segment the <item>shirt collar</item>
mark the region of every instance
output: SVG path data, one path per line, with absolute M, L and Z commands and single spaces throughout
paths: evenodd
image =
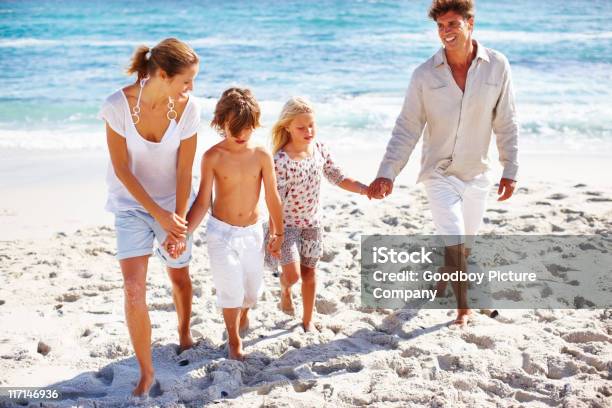
M 477 48 L 477 53 L 475 59 L 481 59 L 487 62 L 490 62 L 490 59 L 484 47 L 477 40 L 473 40 Z M 443 64 L 447 63 L 445 54 L 443 46 L 438 51 L 433 58 L 434 67 L 437 67 Z

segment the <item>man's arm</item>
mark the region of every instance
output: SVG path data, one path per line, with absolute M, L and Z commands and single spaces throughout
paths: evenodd
M 496 141 L 499 153 L 499 160 L 503 167 L 502 177 L 499 184 L 498 195 L 500 195 L 497 201 L 504 201 L 511 197 L 515 189 L 518 170 L 518 135 L 519 129 L 513 92 L 509 62 L 504 57 L 504 73 L 502 79 L 502 89 L 494 112 L 493 123 L 493 130 L 496 136 Z
M 410 156 L 422 134 L 426 121 L 422 89 L 422 85 L 419 76 L 419 72 L 415 71 L 412 76 L 409 86 L 406 93 L 402 109 L 396 121 L 391 138 L 387 145 L 386 152 L 380 164 L 376 180 L 370 184 L 367 194 L 369 198 L 381 198 L 392 193 L 393 187 L 393 181 L 405 166 Z
M 390 139 L 387 145 L 386 152 L 380 164 L 379 169 L 377 174 L 377 178 L 385 178 L 393 181 L 405 166 L 410 156 L 422 134 L 426 121 L 423 99 L 422 88 L 419 72 L 415 71 L 412 76 L 411 81 L 406 93 L 402 109 L 397 119 Z

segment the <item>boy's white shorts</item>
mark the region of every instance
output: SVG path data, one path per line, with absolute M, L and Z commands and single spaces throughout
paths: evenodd
M 263 232 L 263 227 L 261 222 L 245 227 L 233 226 L 217 219 L 210 215 L 207 225 L 207 242 L 210 262 L 217 299 L 217 306 L 221 308 L 229 308 L 250 307 L 254 306 L 263 290 L 264 243 Z

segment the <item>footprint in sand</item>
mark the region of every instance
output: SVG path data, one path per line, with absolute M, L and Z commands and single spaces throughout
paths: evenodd
M 159 381 L 156 381 L 150 389 L 148 395 L 152 398 L 156 398 L 162 395 L 163 395 L 163 391 L 161 389 L 161 383 L 160 385 Z
M 333 359 L 323 363 L 313 363 L 312 370 L 319 375 L 329 375 L 336 372 L 345 370 L 347 372 L 351 373 L 355 373 L 361 371 L 364 367 L 363 363 L 359 359 L 351 360 L 340 358 L 336 359 Z
M 383 224 L 384 223 L 391 226 L 397 226 L 399 222 L 398 217 L 388 216 L 382 219 Z
M 311 389 L 316 385 L 316 381 L 314 380 L 308 380 L 306 381 L 300 381 L 292 382 L 292 385 L 295 392 L 300 393 L 305 392 Z
M 82 297 L 78 294 L 74 293 L 65 293 L 63 296 L 59 297 L 56 298 L 57 301 L 62 302 L 69 302 L 67 303 L 75 302 L 81 298 Z
M 338 306 L 336 302 L 325 299 L 317 299 L 315 303 L 316 311 L 321 314 L 328 315 L 335 313 L 338 309 Z
M 461 336 L 464 341 L 468 343 L 474 344 L 480 349 L 491 349 L 495 347 L 495 342 L 492 337 L 486 336 L 479 336 L 475 334 L 471 333 L 466 333 Z
M 546 198 L 553 200 L 562 200 L 568 197 L 567 195 L 560 193 L 556 193 Z
M 114 378 L 114 369 L 110 366 L 106 366 L 94 374 L 95 378 L 99 380 L 101 382 L 106 386 L 110 386 L 113 382 Z

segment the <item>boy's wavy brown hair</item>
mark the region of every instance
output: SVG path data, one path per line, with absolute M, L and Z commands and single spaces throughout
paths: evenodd
M 214 117 L 210 125 L 224 136 L 237 136 L 245 129 L 254 129 L 260 126 L 259 120 L 261 113 L 260 108 L 254 96 L 250 90 L 246 88 L 233 87 L 224 91 L 215 108 Z M 228 124 L 230 135 L 225 134 L 225 125 Z

